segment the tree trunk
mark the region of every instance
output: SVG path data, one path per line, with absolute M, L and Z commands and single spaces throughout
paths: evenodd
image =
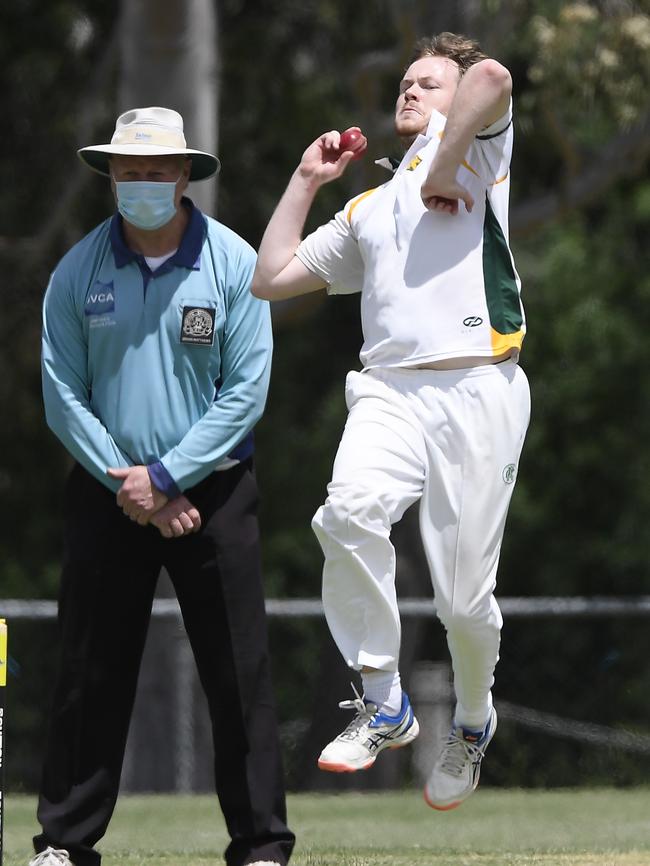
M 141 0 L 134 2 L 125 1 L 122 12 L 121 63 L 118 93 L 118 113 L 134 108 L 155 105 L 175 109 L 183 115 L 186 139 L 190 148 L 216 153 L 218 137 L 218 47 L 216 4 L 211 0 Z M 190 186 L 190 196 L 205 213 L 212 215 L 216 207 L 216 179 Z
M 125 0 L 123 4 L 120 41 L 120 65 L 117 104 L 117 114 L 132 108 L 155 105 L 175 109 L 183 116 L 185 136 L 189 148 L 217 153 L 218 109 L 218 51 L 216 5 L 212 0 Z M 123 789 L 128 790 L 184 791 L 210 790 L 213 784 L 211 731 L 204 699 L 187 639 L 178 622 L 172 617 L 152 623 L 143 660 L 123 774 Z M 189 196 L 203 212 L 213 216 L 216 208 L 216 179 L 190 185 Z M 163 577 L 156 595 L 165 597 L 173 594 L 170 582 Z

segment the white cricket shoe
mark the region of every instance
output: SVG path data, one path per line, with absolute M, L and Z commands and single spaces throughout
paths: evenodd
M 430 807 L 443 811 L 454 809 L 472 794 L 478 785 L 482 760 L 486 749 L 494 735 L 497 725 L 497 716 L 496 711 L 493 707 L 484 732 L 475 732 L 461 727 L 453 728 L 424 788 L 424 798 Z
M 38 854 L 30 861 L 29 866 L 73 866 L 72 862 L 69 858 L 69 854 L 67 850 L 49 847 Z
M 419 726 L 414 714 L 407 695 L 403 692 L 401 709 L 398 715 L 392 716 L 379 712 L 376 704 L 364 700 L 353 686 L 356 696 L 354 700 L 340 702 L 339 706 L 344 709 L 355 709 L 357 714 L 345 730 L 324 748 L 318 760 L 319 769 L 332 772 L 351 772 L 367 769 L 374 764 L 377 755 L 385 748 L 399 748 L 412 742 L 419 734 Z

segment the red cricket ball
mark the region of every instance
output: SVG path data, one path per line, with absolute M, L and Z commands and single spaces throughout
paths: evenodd
M 340 137 L 339 152 L 352 151 L 355 153 L 353 159 L 360 159 L 363 155 L 367 146 L 367 139 L 358 127 L 351 127 L 343 132 Z

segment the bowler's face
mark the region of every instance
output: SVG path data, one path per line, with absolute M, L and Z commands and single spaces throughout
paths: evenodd
M 435 56 L 428 56 L 415 61 L 406 71 L 400 84 L 400 90 L 396 105 L 395 118 L 396 133 L 405 144 L 409 145 L 417 135 L 425 133 L 433 110 L 447 116 L 460 79 L 459 67 L 455 62 L 447 58 Z

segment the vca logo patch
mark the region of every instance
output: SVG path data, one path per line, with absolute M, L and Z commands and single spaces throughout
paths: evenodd
M 113 281 L 106 283 L 96 280 L 87 296 L 84 308 L 84 312 L 86 316 L 94 316 L 114 312 L 115 304 L 114 286 Z
M 198 307 L 191 307 L 183 306 L 180 342 L 184 343 L 213 346 L 214 342 L 214 329 L 216 312 L 214 308 Z

